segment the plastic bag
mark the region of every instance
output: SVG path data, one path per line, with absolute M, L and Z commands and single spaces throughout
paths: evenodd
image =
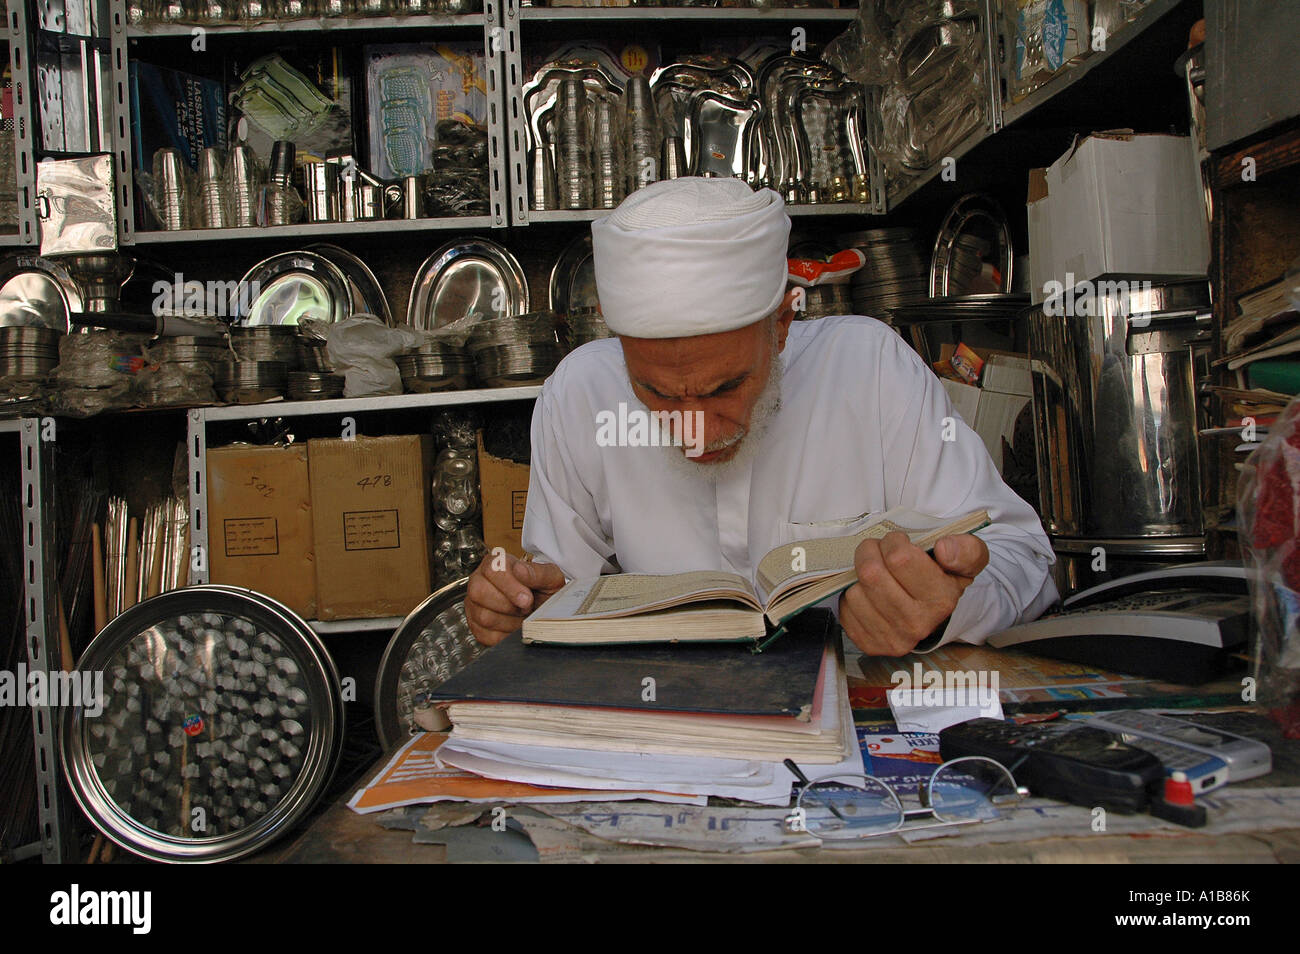
M 403 393 L 402 380 L 393 356 L 418 347 L 426 340 L 426 335 L 409 327 L 390 328 L 373 316 L 357 315 L 329 326 L 326 339 L 328 356 L 337 373 L 342 373 L 345 378 L 344 396 L 349 397 Z
M 985 39 L 978 26 L 983 5 L 971 0 L 862 0 L 856 21 L 828 46 L 822 58 L 857 82 L 880 88 L 881 136 L 873 145 L 892 183 L 919 174 L 935 164 L 984 121 L 986 110 Z
M 143 348 L 151 336 L 103 330 L 93 330 L 88 332 L 64 335 L 59 341 L 59 363 L 51 373 L 51 381 L 60 386 L 71 388 L 103 388 L 114 387 L 130 380 L 149 363 Z
M 1288 735 L 1300 737 L 1300 400 L 1292 400 L 1269 430 L 1269 434 L 1246 461 L 1238 486 L 1239 539 L 1249 581 L 1253 610 L 1257 626 L 1255 651 L 1258 700 L 1272 707 L 1290 706 Z

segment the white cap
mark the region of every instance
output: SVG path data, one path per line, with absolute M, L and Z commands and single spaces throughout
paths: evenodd
M 769 189 L 754 190 L 737 178 L 683 178 L 655 182 L 629 196 L 616 210 L 592 224 L 594 271 L 604 321 L 618 335 L 646 338 L 670 338 L 720 333 L 749 325 L 774 312 L 786 291 L 789 220 L 779 194 Z

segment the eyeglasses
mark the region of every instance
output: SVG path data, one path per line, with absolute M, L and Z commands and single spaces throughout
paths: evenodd
M 783 762 L 803 784 L 785 825 L 787 831 L 811 834 L 823 840 L 849 840 L 891 833 L 990 821 L 1000 817 L 999 807 L 1012 806 L 1028 795 L 1028 790 L 1017 785 L 1010 771 L 998 762 L 978 755 L 947 761 L 917 787 L 922 808 L 906 809 L 896 790 L 880 779 L 865 775 L 849 774 L 829 775 L 809 780 L 791 759 Z M 908 824 L 930 818 L 934 824 Z

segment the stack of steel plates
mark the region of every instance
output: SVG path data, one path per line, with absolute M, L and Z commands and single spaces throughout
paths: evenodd
M 298 370 L 299 364 L 298 328 L 291 325 L 262 325 L 264 326 L 233 327 L 230 332 L 231 347 L 241 362 L 282 362 L 288 370 Z
M 590 341 L 614 337 L 613 333 L 605 322 L 598 308 L 582 308 L 570 312 L 567 317 L 570 343 L 571 347 L 575 348 Z
M 218 362 L 233 360 L 234 356 L 224 340 L 220 338 L 185 336 L 162 337 L 147 346 L 147 352 L 152 362 L 160 364 L 175 364 L 197 371 L 211 371 Z
M 284 362 L 240 360 L 222 362 L 216 369 L 215 385 L 223 400 L 232 403 L 246 404 L 259 403 L 283 396 L 287 381 L 288 367 Z
M 309 371 L 290 371 L 287 376 L 288 397 L 292 400 L 318 400 L 343 396 L 345 380 L 344 376 L 327 372 Z
M 804 289 L 804 308 L 795 315 L 801 320 L 818 318 L 834 315 L 853 314 L 854 308 L 850 296 L 850 285 L 843 283 L 809 287 Z
M 232 358 L 229 348 L 221 338 L 179 336 L 160 338 L 145 347 L 151 364 L 137 376 L 137 394 L 139 402 L 146 406 L 163 406 L 183 404 L 202 404 L 215 402 L 213 381 L 218 364 Z
M 474 360 L 462 350 L 447 342 L 431 341 L 415 351 L 399 355 L 395 359 L 406 391 L 413 393 L 425 393 L 464 389 L 470 386 L 474 377 Z
M 328 356 L 327 348 L 325 340 L 301 334 L 296 338 L 297 358 L 297 366 L 304 371 L 325 372 L 333 371 L 334 367 Z
M 928 298 L 930 262 L 916 231 L 908 228 L 882 228 L 845 234 L 840 237 L 841 247 L 859 249 L 866 255 L 866 263 L 853 277 L 850 288 L 852 312 L 886 320 L 891 309 Z
M 0 378 L 6 378 L 13 382 L 30 382 L 42 380 L 59 363 L 59 343 L 62 333 L 52 328 L 33 326 L 9 326 L 0 328 Z
M 481 321 L 475 325 L 468 343 L 468 350 L 473 357 L 478 378 L 490 387 L 511 386 L 541 383 L 554 369 L 564 354 L 558 340 L 554 313 L 536 312 L 522 315 Z

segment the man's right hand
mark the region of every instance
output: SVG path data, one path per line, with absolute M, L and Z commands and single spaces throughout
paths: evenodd
M 566 584 L 563 572 L 554 564 L 525 561 L 504 553 L 505 569 L 493 569 L 494 564 L 500 566 L 500 558 L 490 553 L 470 576 L 465 603 L 466 616 L 471 630 L 478 641 L 486 645 L 494 645 L 518 629 L 523 619 Z

